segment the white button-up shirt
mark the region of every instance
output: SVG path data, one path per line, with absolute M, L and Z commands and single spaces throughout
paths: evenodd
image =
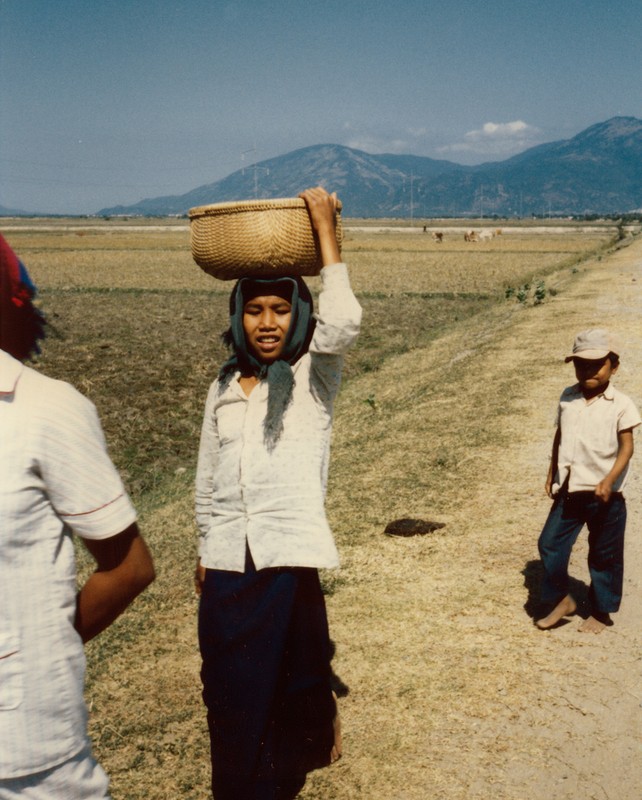
M 87 744 L 86 711 L 83 698 L 85 658 L 81 639 L 73 626 L 77 591 L 72 532 L 89 539 L 103 539 L 121 532 L 135 521 L 136 515 L 107 452 L 95 407 L 69 384 L 46 377 L 0 351 L 0 779 L 14 778 L 47 769 L 67 760 Z
M 561 439 L 558 454 L 558 467 L 552 489 L 554 494 L 569 479 L 568 492 L 593 491 L 599 482 L 603 480 L 613 467 L 618 454 L 618 432 L 637 427 L 641 421 L 640 415 L 632 400 L 609 384 L 604 392 L 587 401 L 577 384 L 564 390 L 561 396 L 558 408 L 557 423 L 561 431 Z M 623 491 L 629 471 L 628 465 L 613 486 L 613 491 Z
M 280 566 L 333 567 L 338 565 L 338 555 L 327 521 L 324 507 L 334 400 L 340 384 L 343 354 L 358 336 L 361 309 L 351 290 L 346 265 L 336 264 L 322 269 L 317 323 L 309 351 L 293 366 L 294 384 L 292 398 L 283 418 L 283 432 L 271 453 L 265 446 L 263 424 L 267 409 L 268 385 L 262 380 L 247 397 L 240 386 L 238 373 L 222 391 L 218 379 L 211 386 L 206 403 L 196 478 L 196 515 L 200 536 L 199 555 L 205 568 L 244 572 L 247 543 L 257 569 Z

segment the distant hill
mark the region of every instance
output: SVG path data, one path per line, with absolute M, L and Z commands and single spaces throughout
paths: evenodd
M 99 215 L 183 215 L 191 207 L 219 202 L 258 198 L 295 196 L 302 188 L 320 183 L 338 192 L 344 204 L 346 217 L 428 217 L 481 215 L 524 216 L 535 214 L 571 215 L 624 213 L 642 207 L 642 121 L 632 117 L 616 117 L 585 130 L 571 139 L 537 146 L 507 160 L 471 166 L 411 155 L 372 155 L 359 150 L 332 144 L 311 146 L 240 169 L 219 181 L 201 186 L 185 194 L 147 199 L 133 205 L 103 208 Z
M 14 216 L 18 217 L 25 216 L 33 216 L 25 211 L 17 209 L 10 208 L 0 205 L 0 217 L 9 217 Z

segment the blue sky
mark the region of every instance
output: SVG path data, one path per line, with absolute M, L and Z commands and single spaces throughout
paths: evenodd
M 270 0 L 0 0 L 0 206 L 54 213 L 92 213 L 106 206 L 167 194 L 179 194 L 221 178 L 245 165 L 313 144 L 337 143 L 373 152 L 411 153 L 468 164 L 504 159 L 535 144 L 569 138 L 592 124 L 620 115 L 642 117 L 642 0 L 397 0 L 393 2 Z

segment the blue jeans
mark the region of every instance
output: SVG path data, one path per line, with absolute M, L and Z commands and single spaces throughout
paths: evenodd
M 557 603 L 569 593 L 568 566 L 572 549 L 584 524 L 588 526 L 588 565 L 591 578 L 589 598 L 594 611 L 605 614 L 617 611 L 621 603 L 623 580 L 624 537 L 627 513 L 625 500 L 620 493 L 614 493 L 606 504 L 589 491 L 569 493 L 561 490 L 555 499 L 538 541 L 538 547 L 544 570 L 544 577 L 541 587 L 541 599 L 543 603 Z

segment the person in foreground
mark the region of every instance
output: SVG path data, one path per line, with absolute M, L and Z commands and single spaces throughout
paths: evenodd
M 325 515 L 324 504 L 334 400 L 339 388 L 344 352 L 357 338 L 362 311 L 351 290 L 346 266 L 342 262 L 335 233 L 337 198 L 319 187 L 302 192 L 323 260 L 318 317 L 314 317 L 310 292 L 301 278 L 260 279 L 242 278 L 233 288 L 230 300 L 230 329 L 225 335 L 233 353 L 210 388 L 205 408 L 196 479 L 196 512 L 200 541 L 195 587 L 200 595 L 199 622 L 203 691 L 211 740 L 212 792 L 216 800 L 289 800 L 299 793 L 309 771 L 327 765 L 340 756 L 341 744 L 335 700 L 331 685 L 331 650 L 325 604 L 317 570 L 339 565 L 336 548 Z
M 108 778 L 93 757 L 87 733 L 87 712 L 83 698 L 85 659 L 82 645 L 107 627 L 154 578 L 153 561 L 138 531 L 135 512 L 109 457 L 95 407 L 67 383 L 51 379 L 22 363 L 38 350 L 38 340 L 44 337 L 44 319 L 32 302 L 36 291 L 24 267 L 4 239 L 0 237 L 0 800 L 53 800 L 102 800 L 108 797 Z M 77 592 L 73 534 L 79 535 L 96 561 L 97 569 Z
M 610 614 L 619 610 L 622 596 L 624 543 L 626 519 L 626 505 L 623 493 L 633 452 L 633 430 L 642 422 L 634 403 L 610 383 L 619 366 L 619 350 L 606 330 L 591 329 L 577 335 L 572 352 L 565 360 L 574 364 L 577 383 L 563 391 L 560 399 L 551 460 L 545 488 L 554 502 L 537 544 L 545 572 L 541 588 L 541 602 L 552 606 L 550 613 L 535 622 L 540 629 L 548 629 L 576 611 L 576 601 L 569 592 L 568 566 L 572 548 L 584 524 L 588 526 L 588 564 L 591 580 L 589 595 L 591 614 L 580 626 L 581 631 L 599 634 L 611 622 Z

